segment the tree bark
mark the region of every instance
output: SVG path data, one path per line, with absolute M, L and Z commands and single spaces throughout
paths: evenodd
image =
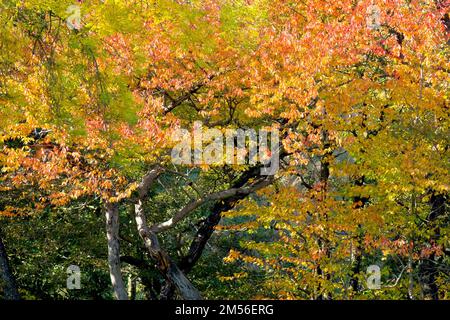
M 166 279 L 167 283 L 177 288 L 183 299 L 190 300 L 198 300 L 202 299 L 200 294 L 197 290 L 178 267 L 170 258 L 166 252 L 161 249 L 156 233 L 148 227 L 143 207 L 143 201 L 147 196 L 152 185 L 155 180 L 165 169 L 159 166 L 156 166 L 145 174 L 138 186 L 133 199 L 135 203 L 135 216 L 138 232 L 142 239 L 152 259 L 156 262 L 156 266 L 158 269 Z
M 364 232 L 362 224 L 358 224 L 357 228 L 357 232 L 354 241 L 355 239 L 356 244 L 353 250 L 352 257 L 353 255 L 352 268 L 352 277 L 350 283 L 353 293 L 357 293 L 360 289 L 360 285 L 359 283 L 358 276 L 361 271 L 362 265 L 362 259 L 364 252 L 364 248 L 363 244 L 364 238 Z M 353 198 L 353 208 L 357 210 L 365 207 L 369 201 L 369 197 L 359 194 Z M 354 183 L 355 185 L 360 187 L 364 185 L 365 177 L 361 176 L 356 179 Z
M 3 298 L 6 300 L 20 300 L 20 297 L 15 279 L 15 278 L 10 268 L 9 261 L 7 255 L 6 250 L 1 237 L 1 230 L 0 233 L 0 289 L 3 289 Z
M 351 267 L 352 276 L 350 282 L 351 287 L 354 293 L 359 292 L 360 285 L 359 283 L 358 276 L 361 271 L 362 264 L 363 248 L 363 237 L 364 235 L 361 224 L 358 224 L 356 238 L 355 236 L 356 244 L 353 249 L 352 256 L 352 269 Z
M 329 150 L 324 153 L 320 162 L 321 166 L 320 167 L 319 177 L 320 189 L 321 190 L 317 200 L 324 203 L 326 197 L 326 193 L 328 189 L 328 186 L 330 174 L 330 161 L 329 157 L 332 156 L 333 152 L 331 148 L 331 144 L 329 140 L 329 136 L 328 131 L 322 129 L 322 136 L 321 140 L 323 145 L 323 150 Z M 331 258 L 331 253 L 330 242 L 328 238 L 324 238 L 318 237 L 318 246 L 324 253 L 327 258 Z M 317 300 L 332 300 L 332 293 L 330 292 L 323 291 L 321 284 L 319 283 L 317 290 L 318 293 Z M 316 271 L 317 275 L 327 281 L 331 281 L 331 273 L 323 271 L 320 262 L 317 266 Z M 326 224 L 328 223 L 328 212 L 323 212 L 323 217 Z M 325 225 L 326 230 L 330 231 L 327 225 Z
M 129 275 L 128 280 L 128 295 L 130 300 L 135 300 L 136 298 L 136 278 L 135 278 L 131 275 Z
M 106 228 L 108 243 L 108 260 L 111 280 L 114 293 L 116 300 L 128 300 L 127 291 L 123 279 L 121 272 L 120 261 L 119 231 L 119 215 L 118 204 L 108 203 L 105 206 L 106 224 Z
M 173 262 L 165 251 L 161 249 L 158 239 L 155 233 L 148 228 L 142 205 L 142 200 L 138 199 L 135 205 L 136 222 L 139 234 L 144 241 L 144 243 L 152 259 L 156 262 L 158 270 L 162 273 L 169 283 L 176 287 L 183 299 L 190 300 L 198 300 L 202 299 L 201 295 L 174 262 Z
M 183 273 L 188 274 L 200 258 L 207 243 L 214 232 L 215 228 L 221 220 L 221 213 L 231 210 L 239 200 L 246 198 L 249 194 L 239 193 L 231 197 L 227 198 L 220 202 L 216 202 L 211 211 L 211 214 L 206 219 L 202 221 L 192 241 L 188 252 L 181 260 L 178 264 Z M 244 172 L 232 185 L 233 188 L 242 188 L 249 180 L 258 176 L 260 172 L 260 166 L 255 166 Z M 167 282 L 161 291 L 160 298 L 165 300 L 172 299 L 174 292 L 174 288 Z
M 429 300 L 438 300 L 438 293 L 439 289 L 435 279 L 439 272 L 437 258 L 434 252 L 428 258 L 421 260 L 419 267 L 419 278 L 422 289 L 424 299 Z M 429 226 L 432 230 L 432 235 L 429 241 L 431 245 L 435 245 L 440 236 L 440 232 L 438 218 L 444 216 L 446 213 L 446 197 L 442 194 L 433 194 L 431 195 L 430 202 L 431 210 L 428 216 Z

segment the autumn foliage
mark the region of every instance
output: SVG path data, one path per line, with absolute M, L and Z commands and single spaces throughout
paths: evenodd
M 146 211 L 146 221 L 134 231 L 136 244 L 144 241 L 154 278 L 166 280 L 166 286 L 156 287 L 156 297 L 185 297 L 170 272 L 173 263 L 205 297 L 210 296 L 194 265 L 208 249 L 208 239 L 213 236 L 224 268 L 215 275 L 218 285 L 235 288 L 220 298 L 332 299 L 450 299 L 450 222 L 448 213 L 450 22 L 448 0 L 298 1 L 274 0 L 114 1 L 79 1 L 81 16 L 79 28 L 67 27 L 69 1 L 5 0 L 0 1 L 0 169 L 0 223 L 95 200 L 101 211 L 115 205 L 122 220 L 130 217 L 130 204 L 140 205 L 136 215 Z M 192 128 L 194 120 L 221 131 L 239 128 L 270 128 L 280 130 L 280 168 L 274 176 L 263 177 L 250 165 L 196 166 L 173 165 L 169 154 L 175 143 L 171 138 L 177 128 Z M 381 288 L 374 290 L 367 287 L 367 266 L 381 266 Z M 151 226 L 174 217 L 183 217 L 162 231 Z M 187 236 L 178 249 L 167 232 Z M 156 177 L 180 181 L 167 180 L 170 188 L 161 190 Z M 160 248 L 150 245 L 158 233 L 163 240 Z M 203 232 L 205 243 L 196 243 L 195 233 Z M 219 243 L 219 239 L 232 237 L 233 241 Z M 198 206 L 184 207 L 198 200 Z

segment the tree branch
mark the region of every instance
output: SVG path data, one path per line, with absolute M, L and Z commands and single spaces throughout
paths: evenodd
M 140 198 L 135 205 L 135 217 L 139 234 L 144 241 L 144 243 L 152 259 L 157 263 L 157 267 L 169 282 L 176 287 L 184 299 L 191 300 L 197 300 L 202 299 L 200 294 L 196 288 L 192 284 L 174 262 L 173 262 L 165 251 L 161 249 L 158 239 L 155 233 L 148 228 L 142 204 L 142 200 Z
M 250 186 L 246 187 L 236 188 L 232 188 L 218 192 L 212 193 L 194 201 L 192 201 L 179 211 L 170 219 L 164 222 L 155 224 L 151 227 L 151 231 L 156 233 L 164 231 L 172 227 L 177 223 L 182 220 L 193 211 L 205 203 L 209 201 L 214 201 L 226 199 L 234 196 L 239 195 L 245 196 L 258 190 L 272 183 L 273 179 L 273 176 L 267 176 L 269 177 L 259 181 Z

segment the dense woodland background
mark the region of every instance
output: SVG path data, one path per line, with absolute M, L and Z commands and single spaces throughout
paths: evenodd
M 0 297 L 4 299 L 444 299 L 450 299 L 449 138 L 449 2 L 445 0 L 335 0 L 182 0 L 132 1 L 0 0 Z M 206 128 L 229 129 L 280 130 L 280 167 L 274 176 L 260 175 L 261 165 L 174 165 L 170 159 L 175 129 L 191 129 L 195 120 Z M 379 265 L 381 272 L 381 288 L 372 290 L 366 284 L 368 266 Z M 68 266 L 80 266 L 81 290 L 66 288 Z

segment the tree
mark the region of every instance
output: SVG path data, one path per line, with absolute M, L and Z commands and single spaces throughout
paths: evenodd
M 251 281 L 267 280 L 258 296 L 324 299 L 374 297 L 444 298 L 448 296 L 448 211 L 448 167 L 448 12 L 443 1 L 386 1 L 359 2 L 344 0 L 331 3 L 320 0 L 298 2 L 274 1 L 168 1 L 148 2 L 106 1 L 99 5 L 86 1 L 74 7 L 67 1 L 3 1 L 0 21 L 5 28 L 0 38 L 1 171 L 0 215 L 13 221 L 20 217 L 73 208 L 77 203 L 93 217 L 86 204 L 91 203 L 104 214 L 109 273 L 115 299 L 129 299 L 125 278 L 140 277 L 148 297 L 198 299 L 203 295 L 196 286 L 196 266 L 216 229 L 235 234 L 240 243 L 221 243 L 230 250 L 225 262 L 237 262 L 242 271 L 231 277 Z M 199 120 L 205 128 L 221 134 L 237 129 L 270 129 L 279 131 L 281 167 L 274 175 L 261 175 L 262 162 L 241 164 L 174 163 L 170 155 L 176 143 L 172 138 L 179 128 L 193 128 Z M 383 273 L 392 280 L 380 292 L 365 289 L 365 267 L 383 262 Z
M 1 235 L 0 236 L 0 275 L 2 276 L 0 284 L 0 288 L 3 293 L 4 298 L 8 300 L 16 300 L 20 299 L 20 295 L 19 295 L 17 286 L 15 278 L 11 271 L 9 261 L 5 247 L 2 240 Z

